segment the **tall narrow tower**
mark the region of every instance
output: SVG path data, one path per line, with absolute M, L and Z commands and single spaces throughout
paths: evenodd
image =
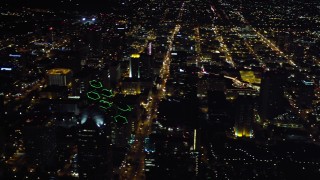
M 2 92 L 0 92 L 0 124 L 1 126 L 4 120 L 4 93 Z
M 78 155 L 79 159 L 78 163 L 79 169 L 79 179 L 84 180 L 92 180 L 90 179 L 100 180 L 111 179 L 111 158 L 110 147 L 109 149 L 110 143 L 107 137 L 107 130 L 106 125 L 104 121 L 104 117 L 96 111 L 91 109 L 84 112 L 80 119 L 80 123 L 78 131 Z
M 254 120 L 254 106 L 256 99 L 256 93 L 252 93 L 252 91 L 242 91 L 244 92 L 239 92 L 238 95 L 237 99 L 235 101 L 235 123 L 234 128 L 235 136 L 237 137 L 241 137 L 252 138 L 253 136 L 253 131 L 252 127 Z
M 130 58 L 129 65 L 129 77 L 132 78 L 140 78 L 140 54 L 132 54 Z
M 284 106 L 285 102 L 284 95 L 284 82 L 287 82 L 286 77 L 288 77 L 284 74 L 285 73 L 268 71 L 264 74 L 263 75 L 261 84 L 260 97 L 260 104 L 259 109 L 260 115 L 262 120 L 271 120 L 275 117 L 284 112 Z

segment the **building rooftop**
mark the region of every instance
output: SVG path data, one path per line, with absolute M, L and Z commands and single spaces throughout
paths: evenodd
M 56 69 L 52 69 L 48 70 L 48 74 L 53 75 L 58 75 L 65 74 L 63 75 L 70 73 L 71 71 L 71 69 L 59 68 L 54 68 Z

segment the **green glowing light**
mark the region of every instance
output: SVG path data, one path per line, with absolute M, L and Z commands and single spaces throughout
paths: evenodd
M 107 110 L 111 107 L 100 106 L 99 107 L 105 110 Z
M 125 112 L 132 111 L 133 108 L 128 105 L 127 104 L 127 109 L 123 109 L 119 107 L 117 108 L 120 110 Z
M 92 91 L 91 91 L 87 93 L 87 96 L 89 99 L 96 100 L 100 99 L 100 97 L 99 93 Z M 95 96 L 97 97 L 92 97 Z
M 113 103 L 111 102 L 110 102 L 103 100 L 98 101 L 104 105 L 99 106 L 104 109 L 108 109 L 112 107 Z
M 100 94 L 103 96 L 109 98 L 113 97 L 114 95 L 112 91 L 113 90 L 103 89 L 102 92 L 107 92 L 107 94 Z
M 115 96 L 112 90 L 106 89 L 100 81 L 94 80 L 90 80 L 89 83 L 91 87 L 96 89 L 100 89 L 99 91 L 100 93 L 93 91 L 87 92 L 87 97 L 92 100 L 98 102 L 100 106 L 99 107 L 105 110 L 107 110 L 111 108 L 115 109 L 116 108 L 122 112 L 128 112 L 133 110 L 132 106 L 126 105 L 123 108 L 118 106 L 114 106 L 113 102 L 108 101 L 105 99 L 110 98 L 111 98 Z M 128 121 L 126 117 L 121 115 L 121 113 L 113 117 L 115 121 L 116 122 L 121 121 L 125 124 L 129 122 Z
M 101 82 L 94 80 L 90 80 L 92 81 L 89 81 L 90 86 L 94 88 L 102 88 L 103 86 Z
M 121 120 L 125 121 L 125 123 L 128 123 L 128 121 L 126 117 L 120 115 L 116 115 L 114 118 L 115 121 L 118 122 L 118 120 L 123 119 Z

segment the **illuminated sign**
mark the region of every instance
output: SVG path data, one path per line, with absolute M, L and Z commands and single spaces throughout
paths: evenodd
M 196 141 L 197 137 L 196 139 L 197 132 L 195 128 L 194 130 L 194 138 L 193 143 L 194 141 L 193 146 L 193 150 L 196 150 Z
M 133 54 L 132 53 L 131 58 L 140 58 L 140 54 Z
M 148 45 L 148 55 L 152 55 L 152 44 L 151 41 Z
M 312 86 L 314 83 L 311 81 L 307 82 L 309 81 L 302 80 L 303 83 L 308 86 Z
M 8 68 L 2 67 L 1 69 L 0 67 L 0 71 L 12 71 L 12 68 Z
M 68 96 L 68 99 L 80 99 L 80 96 Z
M 99 104 L 99 107 L 105 111 L 111 110 L 112 109 L 116 111 L 117 113 L 117 115 L 113 116 L 114 121 L 117 122 L 121 121 L 125 123 L 124 124 L 128 123 L 128 122 L 127 118 L 122 114 L 125 112 L 130 112 L 134 109 L 131 106 L 127 105 L 126 104 L 123 108 L 119 105 L 115 105 L 113 101 L 112 103 L 112 99 L 114 96 L 114 92 L 113 94 L 112 90 L 105 88 L 101 82 L 96 80 L 90 80 L 89 83 L 91 88 L 94 88 L 94 90 L 87 92 L 87 98 Z
M 14 54 L 9 54 L 9 57 L 15 57 L 20 58 L 21 56 L 22 55 Z

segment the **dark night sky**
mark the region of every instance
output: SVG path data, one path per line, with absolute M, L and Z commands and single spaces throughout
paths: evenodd
M 117 0 L 71 0 L 71 3 L 70 0 L 1 0 L 0 5 L 3 4 L 7 4 L 12 7 L 19 7 L 23 6 L 30 7 L 35 7 L 44 8 L 55 9 L 74 10 L 78 10 L 99 11 L 107 11 L 111 8 L 115 7 L 117 2 Z M 77 7 L 76 4 L 80 4 Z M 63 3 L 60 2 L 63 1 Z

